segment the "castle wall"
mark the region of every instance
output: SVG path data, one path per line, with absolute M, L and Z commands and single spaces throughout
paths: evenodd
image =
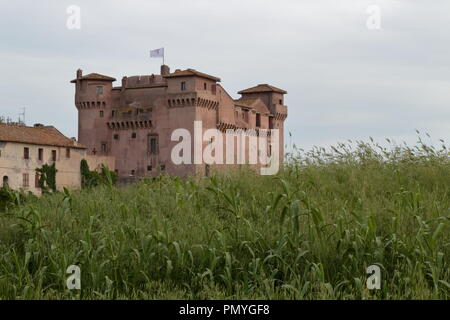
M 270 125 L 282 129 L 284 119 L 282 113 L 287 111 L 284 105 L 277 105 L 284 95 L 268 93 L 254 93 L 244 94 L 243 98 L 257 98 L 261 99 L 256 105 L 246 108 L 236 107 L 236 101 L 214 80 L 200 76 L 170 76 L 165 78 L 159 75 L 123 77 L 122 86 L 113 88 L 109 81 L 103 99 L 106 103 L 99 108 L 80 108 L 79 102 L 83 99 L 92 100 L 93 88 L 99 84 L 93 80 L 79 80 L 82 84 L 77 86 L 78 92 L 84 85 L 86 92 L 76 94 L 76 100 L 79 111 L 79 141 L 89 147 L 88 153 L 92 154 L 92 149 L 101 150 L 101 142 L 106 142 L 108 146 L 107 153 L 97 153 L 97 155 L 107 155 L 115 158 L 114 167 L 120 176 L 156 176 L 161 170 L 180 177 L 199 173 L 204 175 L 207 171 L 205 164 L 176 165 L 172 163 L 171 154 L 178 141 L 171 141 L 171 136 L 174 130 L 181 128 L 189 130 L 192 140 L 191 155 L 194 156 L 194 120 L 203 122 L 203 132 L 210 128 L 256 128 L 256 114 L 260 114 L 259 128 L 268 130 Z M 239 168 L 243 165 L 211 165 L 207 170 L 221 169 L 225 167 Z M 269 123 L 268 110 L 279 113 Z M 280 134 L 281 148 L 280 154 L 283 154 L 284 137 L 282 130 Z M 247 145 L 245 152 L 248 160 L 249 149 Z M 99 117 L 99 112 L 104 109 L 103 117 Z M 204 140 L 203 147 L 209 144 Z M 223 155 L 227 154 L 224 148 Z M 156 145 L 152 142 L 156 140 Z

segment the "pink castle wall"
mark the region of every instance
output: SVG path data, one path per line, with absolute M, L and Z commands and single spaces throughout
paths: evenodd
M 189 129 L 193 138 L 194 120 L 201 120 L 203 124 L 203 132 L 209 128 L 244 128 L 248 129 L 256 128 L 256 110 L 250 109 L 247 122 L 241 120 L 244 112 L 238 101 L 233 99 L 217 81 L 221 80 L 200 75 L 172 76 L 179 74 L 179 70 L 171 74 L 167 66 L 161 66 L 161 75 L 154 75 L 123 77 L 121 87 L 113 87 L 112 84 L 115 79 L 97 74 L 91 74 L 83 77 L 81 70 L 77 70 L 77 78 L 72 81 L 75 85 L 75 103 L 78 110 L 78 141 L 88 147 L 88 154 L 115 157 L 115 166 L 119 176 L 155 176 L 163 166 L 166 172 L 173 175 L 184 176 L 205 172 L 205 165 L 174 165 L 171 160 L 171 150 L 179 142 L 170 140 L 172 132 L 179 128 Z M 269 130 L 269 124 L 273 123 L 271 128 L 280 129 L 280 162 L 284 156 L 284 121 L 287 115 L 287 107 L 283 104 L 284 100 L 283 94 L 273 92 L 243 93 L 242 98 L 261 99 L 253 108 L 267 108 L 270 114 L 261 114 L 260 128 Z M 157 137 L 157 153 L 151 153 L 149 143 L 150 137 Z M 186 83 L 186 89 L 181 91 L 181 82 Z M 99 94 L 97 87 L 103 87 Z M 269 116 L 273 119 L 270 123 Z M 204 147 L 209 143 L 204 142 Z M 106 143 L 106 148 L 101 146 Z

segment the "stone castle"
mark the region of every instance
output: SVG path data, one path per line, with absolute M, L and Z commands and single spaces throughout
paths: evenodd
M 238 92 L 242 97 L 234 100 L 221 85 L 219 78 L 193 69 L 181 70 L 177 69 L 172 74 L 168 65 L 162 65 L 160 74 L 123 77 L 120 86 L 113 86 L 114 78 L 96 73 L 83 75 L 82 70 L 77 70 L 75 79 L 71 81 L 75 86 L 75 104 L 78 111 L 78 142 L 87 147 L 87 155 L 110 156 L 115 158 L 115 169 L 119 177 L 134 176 L 153 176 L 164 170 L 169 174 L 181 176 L 197 174 L 208 174 L 210 165 L 200 164 L 174 164 L 171 158 L 171 151 L 178 141 L 172 141 L 171 136 L 174 130 L 183 128 L 194 134 L 194 121 L 201 121 L 204 130 L 215 128 L 224 132 L 229 129 L 237 129 L 258 131 L 262 129 L 279 129 L 279 160 L 284 158 L 284 122 L 287 116 L 287 108 L 284 103 L 284 95 L 288 92 L 267 84 L 261 84 Z

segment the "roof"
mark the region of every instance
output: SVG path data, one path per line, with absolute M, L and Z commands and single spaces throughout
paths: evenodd
M 268 84 L 258 84 L 260 85 L 243 90 L 242 90 L 238 92 L 239 94 L 248 93 L 253 93 L 270 92 L 274 92 L 283 94 L 287 94 L 287 91 L 281 89 L 270 85 Z
M 0 141 L 7 142 L 12 142 L 29 144 L 76 148 L 81 149 L 86 149 L 86 147 L 75 141 L 65 136 L 55 128 L 52 126 L 32 127 L 14 124 L 0 124 Z
M 187 70 L 180 71 L 182 70 L 177 70 L 173 73 L 163 76 L 165 78 L 181 77 L 196 76 L 209 79 L 214 81 L 219 82 L 221 81 L 220 78 L 207 74 L 200 72 L 194 69 L 187 69 Z
M 93 80 L 106 81 L 110 81 L 112 82 L 117 80 L 115 78 L 104 75 L 103 75 L 96 73 L 91 73 L 87 75 L 81 77 L 81 80 Z M 72 83 L 76 83 L 77 79 L 75 79 L 70 82 Z
M 250 108 L 262 114 L 268 114 L 270 113 L 263 101 L 259 98 L 242 98 L 234 101 L 237 106 L 241 106 L 245 107 Z

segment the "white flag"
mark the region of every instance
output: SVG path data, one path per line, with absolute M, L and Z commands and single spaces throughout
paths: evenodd
M 164 57 L 164 48 L 158 48 L 160 49 L 151 50 L 150 53 L 150 57 L 155 58 L 159 58 Z

